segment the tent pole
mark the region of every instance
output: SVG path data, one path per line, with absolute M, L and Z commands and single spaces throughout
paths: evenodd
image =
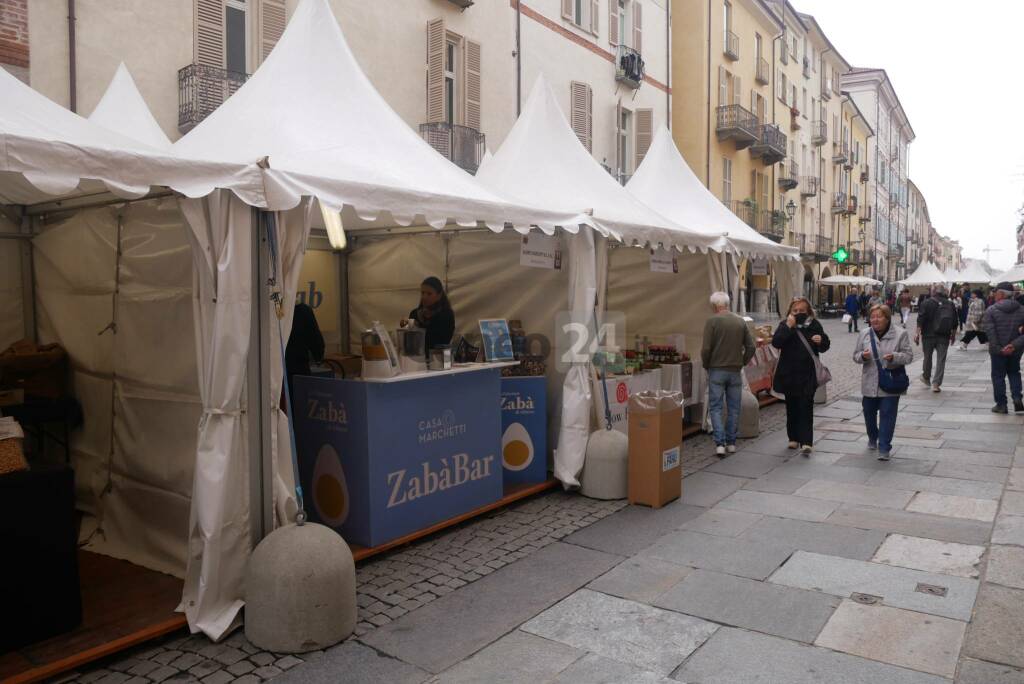
M 22 313 L 25 338 L 37 343 L 37 333 L 35 297 L 34 252 L 32 241 L 32 223 L 33 219 L 24 214 L 21 220 L 21 227 L 23 242 L 19 245 L 22 285 Z
M 252 207 L 254 225 L 258 239 L 252 241 L 252 282 L 250 336 L 247 369 L 247 414 L 250 463 L 250 524 L 254 546 L 273 530 L 271 429 L 269 420 L 273 407 L 266 381 L 270 371 L 269 346 L 269 303 L 266 285 L 269 269 L 269 258 L 261 211 Z
M 337 254 L 339 291 L 339 325 L 341 336 L 341 352 L 345 354 L 351 354 L 351 324 L 349 316 L 349 272 L 348 249 Z

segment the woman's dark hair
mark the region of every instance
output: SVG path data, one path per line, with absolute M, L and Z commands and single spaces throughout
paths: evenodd
M 436 277 L 432 276 L 426 278 L 422 281 L 421 286 L 427 286 L 441 295 L 440 299 L 437 305 L 440 310 L 445 311 L 451 311 L 451 306 L 441 280 Z

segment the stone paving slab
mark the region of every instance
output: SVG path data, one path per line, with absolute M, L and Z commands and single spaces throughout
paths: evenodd
M 353 640 L 327 650 L 320 658 L 295 667 L 282 675 L 274 678 L 276 682 L 303 684 L 360 684 L 364 682 L 393 682 L 397 684 L 417 684 L 427 681 L 431 676 L 426 672 L 399 660 L 380 653 Z M 176 682 L 181 680 L 171 679 Z
M 980 576 L 979 566 L 986 549 L 985 546 L 959 544 L 923 538 L 895 534 L 888 537 L 870 561 L 935 573 L 975 579 Z
M 712 570 L 755 579 L 763 580 L 780 566 L 792 552 L 791 548 L 763 542 L 715 536 L 682 530 L 667 535 L 643 552 L 642 555 L 697 568 Z
M 999 515 L 996 520 L 995 526 L 991 540 L 993 544 L 1011 544 L 1020 546 L 1024 546 L 1024 516 L 1019 516 Z
M 718 506 L 744 512 L 812 521 L 823 521 L 833 513 L 839 504 L 831 502 L 794 496 L 747 490 L 742 490 L 734 493 L 719 503 Z
M 948 684 L 948 679 L 877 662 L 823 648 L 804 645 L 788 640 L 738 629 L 723 627 L 672 676 L 679 681 L 703 684 Z
M 817 432 L 815 438 L 816 443 L 823 440 L 855 442 L 860 440 L 866 436 L 856 431 L 852 430 L 848 432 L 828 431 L 823 433 Z
M 815 645 L 923 672 L 951 678 L 955 673 L 966 627 L 965 622 L 879 605 L 864 605 L 845 599 L 815 641 Z
M 563 541 L 581 546 L 624 556 L 633 555 L 651 544 L 656 539 L 701 514 L 706 509 L 682 503 L 678 500 L 658 509 L 642 506 L 628 506 L 620 511 L 566 537 Z
M 519 630 L 515 630 L 430 681 L 440 684 L 475 684 L 479 682 L 487 682 L 495 684 L 513 684 L 530 681 L 549 681 L 584 655 L 582 651 L 561 643 L 541 638 Z
M 1009 472 L 1006 467 L 985 466 L 972 464 L 948 462 L 939 462 L 931 474 L 936 477 L 971 480 L 1002 484 L 1006 481 Z
M 776 475 L 804 479 L 809 481 L 814 479 L 838 482 L 846 482 L 862 484 L 870 478 L 873 473 L 864 468 L 848 467 L 819 463 L 816 455 L 811 459 L 804 459 L 791 461 L 775 469 L 770 475 Z M 845 457 L 841 456 L 838 460 L 840 461 Z
M 635 556 L 624 561 L 586 586 L 590 589 L 614 596 L 643 603 L 650 603 L 658 596 L 677 584 L 695 570 L 693 568 L 646 556 Z
M 877 470 L 866 483 L 869 486 L 887 487 L 913 491 L 962 496 L 983 499 L 998 500 L 1002 493 L 1002 485 L 995 482 L 985 482 L 914 474 L 882 470 Z
M 1024 595 L 1024 590 L 1008 588 L 986 583 L 980 592 L 974 618 L 968 630 L 968 634 L 963 654 L 978 659 L 1024 668 Z
M 821 480 L 812 480 L 795 492 L 793 496 L 812 498 L 849 504 L 901 509 L 905 507 L 915 495 L 913 491 L 909 491 L 876 486 L 870 486 L 848 483 L 840 483 Z
M 868 454 L 867 444 L 859 441 L 851 442 L 827 440 L 822 440 L 814 445 L 815 452 L 824 452 L 855 455 Z M 894 447 L 892 451 L 893 456 L 900 453 L 902 448 L 898 447 Z
M 1007 515 L 1024 516 L 1024 492 L 1008 491 L 1003 496 L 1000 508 L 1000 514 Z
M 787 476 L 776 472 L 772 472 L 767 475 L 751 481 L 744 485 L 743 489 L 782 494 L 791 494 L 809 481 L 808 479 Z
M 732 455 L 713 464 L 702 472 L 710 472 L 747 478 L 755 478 L 765 474 L 785 462 L 785 458 L 774 455 L 761 454 L 753 451 L 746 450 Z
M 710 571 L 697 570 L 680 583 L 657 598 L 653 605 L 727 625 L 744 628 L 808 643 L 812 643 L 840 602 L 839 598 L 816 592 L 786 587 Z
M 698 517 L 683 524 L 680 529 L 721 536 L 735 537 L 740 535 L 752 525 L 762 519 L 763 515 L 732 510 L 718 506 L 706 511 Z
M 835 465 L 842 467 L 874 471 L 889 471 L 913 474 L 928 474 L 932 472 L 937 462 L 932 460 L 928 460 L 910 457 L 895 456 L 889 461 L 878 461 L 878 451 L 869 451 L 864 454 L 858 455 L 847 455 L 838 460 Z
M 979 424 L 1004 424 L 1020 425 L 1024 424 L 1024 417 L 1011 415 L 999 415 L 988 412 L 978 414 L 936 413 L 932 415 L 932 420 L 954 422 L 961 421 L 966 423 Z M 964 391 L 963 387 L 960 391 Z
M 1024 684 L 1024 670 L 1018 669 L 1009 666 L 962 658 L 956 684 Z
M 668 675 L 687 657 L 718 629 L 717 625 L 677 613 L 583 589 L 545 611 L 522 626 L 524 631 L 611 659 L 662 675 Z
M 769 578 L 770 582 L 798 588 L 821 591 L 845 598 L 856 592 L 882 597 L 882 604 L 896 608 L 902 608 L 965 621 L 970 619 L 979 583 L 974 580 L 801 551 L 798 551 L 778 570 Z M 921 584 L 944 587 L 948 591 L 944 597 L 920 592 L 916 589 Z
M 869 560 L 885 538 L 885 533 L 877 530 L 864 530 L 848 527 L 773 517 L 765 517 L 741 535 L 741 538 L 767 543 L 794 550 L 801 550 L 860 560 Z
M 552 684 L 675 684 L 675 681 L 649 671 L 643 670 L 634 666 L 599 656 L 595 654 L 588 654 L 563 671 L 556 679 L 552 680 Z
M 827 520 L 829 523 L 866 529 L 870 529 L 966 544 L 986 544 L 989 540 L 991 526 L 984 522 L 911 512 L 860 506 L 839 507 Z
M 368 645 L 433 673 L 439 673 L 470 655 L 560 599 L 599 576 L 621 561 L 620 557 L 565 543 L 555 543 L 372 632 L 361 639 Z
M 931 492 L 919 492 L 905 509 L 909 511 L 987 522 L 992 522 L 995 518 L 998 505 L 997 501 L 952 495 L 939 494 Z
M 688 505 L 698 506 L 709 508 L 742 487 L 749 480 L 741 478 L 701 471 L 685 477 L 683 481 L 681 502 Z
M 929 429 L 913 426 L 909 427 L 899 425 L 903 421 L 899 419 L 893 435 L 898 438 L 908 438 L 930 440 L 936 440 L 942 438 L 942 432 L 938 429 Z M 821 426 L 822 430 L 848 433 L 866 437 L 866 428 L 862 421 L 852 421 L 848 422 L 829 422 Z M 901 404 L 900 411 L 904 408 Z
M 1013 588 L 1024 589 L 1024 548 L 1017 546 L 1007 546 L 993 544 L 990 548 L 985 581 Z
M 1009 473 L 1009 478 L 1006 486 L 1008 490 L 1024 491 L 1024 466 L 1018 466 L 1012 468 Z

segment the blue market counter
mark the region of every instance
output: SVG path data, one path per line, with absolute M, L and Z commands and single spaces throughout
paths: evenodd
M 500 369 L 507 364 L 470 364 L 447 371 L 414 373 L 387 379 L 354 380 L 296 377 L 294 383 L 296 413 L 295 424 L 300 476 L 310 519 L 335 529 L 351 544 L 374 548 L 500 502 L 506 493 L 502 443 L 510 429 L 503 430 L 503 405 L 523 414 L 528 406 L 538 407 L 533 390 L 539 385 L 540 417 L 544 429 L 544 378 L 501 378 Z M 542 439 L 523 438 L 533 426 L 519 416 L 509 451 L 519 485 L 537 479 L 536 463 L 540 463 L 540 483 L 546 479 L 546 446 Z M 516 400 L 503 399 L 503 383 L 517 382 Z M 531 388 L 521 382 L 540 381 Z

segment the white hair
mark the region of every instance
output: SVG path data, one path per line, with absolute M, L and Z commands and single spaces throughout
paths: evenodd
M 729 308 L 730 302 L 730 296 L 725 292 L 718 291 L 711 294 L 709 299 L 712 306 L 720 308 Z

